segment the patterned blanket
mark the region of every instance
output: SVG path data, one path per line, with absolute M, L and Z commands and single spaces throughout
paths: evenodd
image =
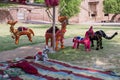
M 26 59 L 26 60 L 30 66 L 34 67 L 38 72 L 37 74 L 31 74 L 26 72 L 23 68 L 24 67 L 26 68 L 24 64 L 21 69 L 21 67 L 12 67 L 8 66 L 12 63 L 12 64 L 16 64 L 18 62 L 14 61 L 10 61 L 2 62 L 0 64 L 0 80 L 120 80 L 120 77 L 115 75 L 112 75 L 110 71 L 106 71 L 102 70 L 94 69 L 83 67 L 78 66 L 69 64 L 70 63 L 67 63 L 55 60 L 51 60 L 51 59 L 46 62 L 39 61 L 35 62 L 34 60 L 30 60 Z M 29 68 L 28 70 L 31 68 L 27 67 Z

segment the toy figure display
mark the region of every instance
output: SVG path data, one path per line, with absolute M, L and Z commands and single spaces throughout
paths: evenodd
M 89 36 L 91 43 L 91 47 L 94 47 L 94 43 L 93 40 L 96 40 L 97 41 L 97 45 L 96 50 L 98 50 L 100 49 L 98 48 L 103 49 L 102 42 L 102 37 L 104 37 L 104 38 L 109 40 L 115 37 L 118 33 L 116 31 L 112 36 L 108 37 L 103 30 L 100 30 L 95 32 L 93 31 L 93 27 L 91 26 L 89 30 L 88 29 L 87 33 Z
M 56 43 L 55 50 L 58 50 L 58 45 L 60 40 L 61 45 L 61 48 L 64 48 L 64 42 L 63 41 L 65 32 L 66 32 L 67 21 L 67 17 L 65 16 L 59 16 L 58 19 L 61 23 L 61 29 L 59 29 L 56 27 L 55 26 L 55 31 Z M 52 46 L 53 36 L 53 27 L 51 27 L 46 31 L 45 36 L 46 44 L 48 47 L 48 42 L 50 38 L 51 41 L 51 48 L 53 45 Z
M 32 42 L 32 34 L 34 37 L 34 33 L 33 30 L 22 26 L 18 27 L 18 29 L 15 29 L 14 26 L 17 22 L 18 21 L 11 21 L 13 20 L 9 21 L 6 23 L 10 25 L 10 31 L 12 34 L 12 38 L 15 39 L 15 44 L 17 45 L 19 43 L 19 39 L 21 35 L 27 35 L 27 37 L 28 37 L 30 42 Z
M 45 49 L 43 49 L 42 53 L 41 51 L 37 52 L 37 54 L 35 56 L 35 63 L 37 61 L 41 61 L 46 62 L 48 58 L 48 55 L 47 55 L 49 51 L 49 49 L 46 45 Z

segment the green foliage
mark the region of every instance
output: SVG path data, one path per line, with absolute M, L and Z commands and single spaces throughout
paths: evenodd
M 107 13 L 120 13 L 120 0 L 104 0 L 103 2 L 104 8 L 104 12 Z
M 2 7 L 6 7 L 15 6 L 15 4 L 4 3 L 0 3 L 0 9 Z
M 36 3 L 44 3 L 44 0 L 35 0 Z
M 65 16 L 67 16 L 69 18 L 76 15 L 80 12 L 80 6 L 81 0 L 60 0 L 60 4 L 59 11 L 60 15 Z

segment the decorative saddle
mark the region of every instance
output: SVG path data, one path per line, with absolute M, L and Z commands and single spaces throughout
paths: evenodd
M 28 28 L 20 26 L 19 28 L 18 26 L 18 31 L 27 31 L 28 29 Z
M 47 33 L 53 33 L 53 27 L 50 27 L 47 31 Z M 56 25 L 55 28 L 55 34 L 59 29 Z

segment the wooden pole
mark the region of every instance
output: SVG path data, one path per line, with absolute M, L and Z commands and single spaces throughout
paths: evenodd
M 55 6 L 53 6 L 53 25 L 52 23 L 53 29 L 53 51 L 55 51 L 56 43 L 55 30 L 55 15 L 56 17 L 55 12 Z

